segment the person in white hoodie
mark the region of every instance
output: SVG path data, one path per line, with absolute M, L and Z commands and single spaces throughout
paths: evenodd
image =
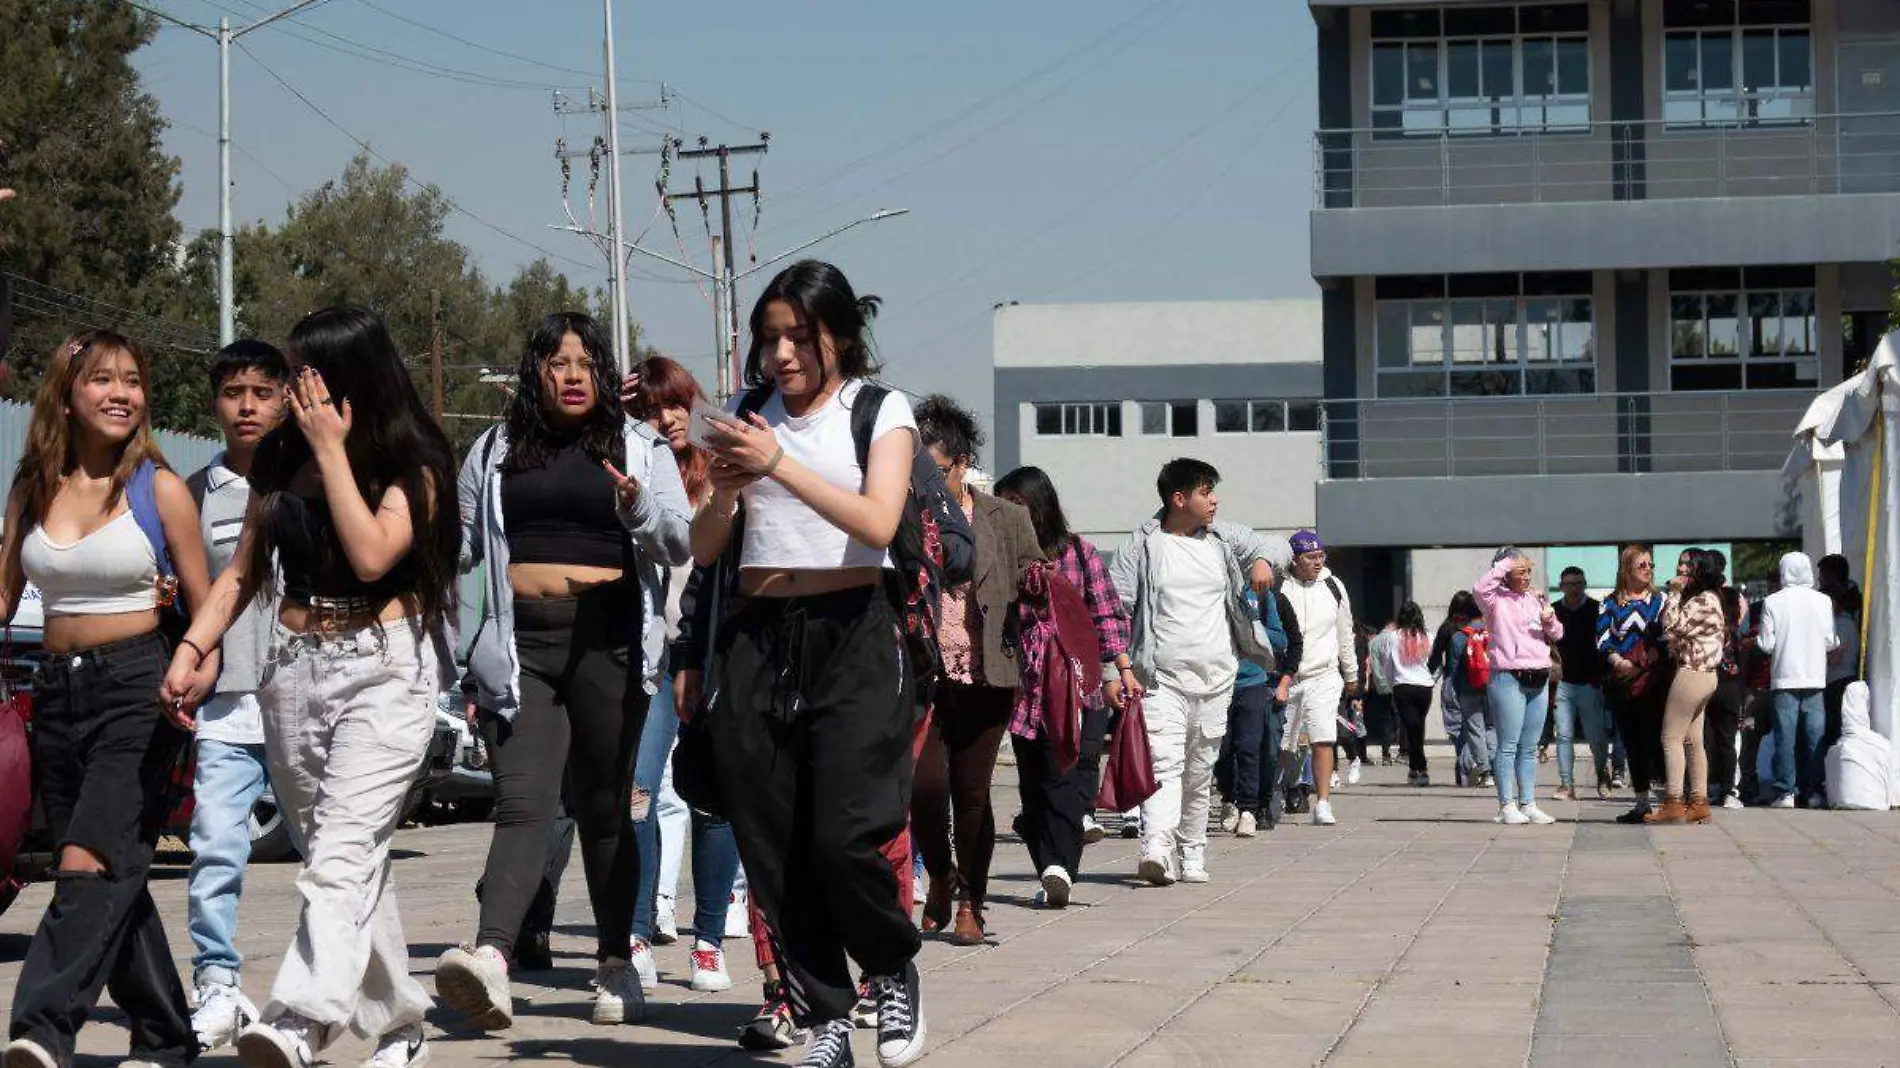
M 1828 753 L 1826 768 L 1827 800 L 1831 808 L 1884 811 L 1892 806 L 1893 745 L 1889 739 L 1872 729 L 1869 710 L 1870 696 L 1866 682 L 1852 681 L 1844 690 L 1842 700 L 1842 732 L 1839 740 Z
M 1303 653 L 1288 700 L 1281 758 L 1284 779 L 1297 755 L 1301 732 L 1309 738 L 1313 760 L 1313 777 L 1318 796 L 1311 819 L 1315 825 L 1332 825 L 1335 821 L 1330 799 L 1338 714 L 1342 697 L 1354 695 L 1358 687 L 1359 668 L 1351 603 L 1344 587 L 1326 566 L 1326 550 L 1315 532 L 1301 529 L 1290 540 L 1294 560 L 1281 590 L 1294 610 L 1303 641 Z
M 1795 808 L 1797 797 L 1808 799 L 1812 807 L 1823 807 L 1826 798 L 1816 801 L 1824 775 L 1824 753 L 1820 745 L 1825 725 L 1824 695 L 1828 670 L 1828 654 L 1838 646 L 1832 600 L 1815 588 L 1815 568 L 1805 553 L 1791 552 L 1780 560 L 1780 589 L 1765 600 L 1756 646 L 1771 658 L 1771 689 L 1775 715 L 1774 744 L 1774 808 Z

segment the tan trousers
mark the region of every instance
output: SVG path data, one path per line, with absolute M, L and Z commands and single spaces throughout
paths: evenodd
M 1667 793 L 1672 796 L 1706 796 L 1708 789 L 1708 767 L 1704 743 L 1704 714 L 1717 687 L 1717 675 L 1711 671 L 1685 669 L 1678 670 L 1667 697 L 1663 722 L 1662 737 Z

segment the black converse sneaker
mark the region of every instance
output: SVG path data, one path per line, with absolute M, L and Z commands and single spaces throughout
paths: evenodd
M 813 1028 L 802 1059 L 798 1063 L 797 1068 L 855 1068 L 855 1061 L 851 1044 L 851 1038 L 854 1029 L 848 1018 L 825 1022 Z
M 870 990 L 878 1005 L 878 1060 L 886 1068 L 901 1068 L 918 1060 L 925 1050 L 926 1026 L 920 999 L 919 975 L 914 962 L 906 962 L 902 975 L 875 976 L 870 979 Z

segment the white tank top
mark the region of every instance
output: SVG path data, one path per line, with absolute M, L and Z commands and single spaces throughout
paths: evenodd
M 157 561 L 151 545 L 129 508 L 93 533 L 68 546 L 53 543 L 41 526 L 34 526 L 21 549 L 21 564 L 27 578 L 41 591 L 45 616 L 118 614 L 152 609 L 157 606 Z

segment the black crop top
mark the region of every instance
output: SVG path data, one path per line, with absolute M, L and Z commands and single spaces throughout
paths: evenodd
M 502 519 L 511 562 L 622 568 L 626 565 L 626 533 L 616 513 L 616 491 L 611 476 L 588 455 L 579 439 L 563 443 L 541 468 L 522 471 L 503 471 L 501 493 Z
M 367 583 L 358 577 L 344 552 L 326 501 L 318 498 L 306 498 L 287 492 L 278 495 L 271 522 L 283 579 L 285 600 L 295 604 L 308 605 L 313 597 L 329 599 L 360 599 L 379 602 L 415 592 L 416 580 L 413 557 L 407 554 L 381 578 Z

